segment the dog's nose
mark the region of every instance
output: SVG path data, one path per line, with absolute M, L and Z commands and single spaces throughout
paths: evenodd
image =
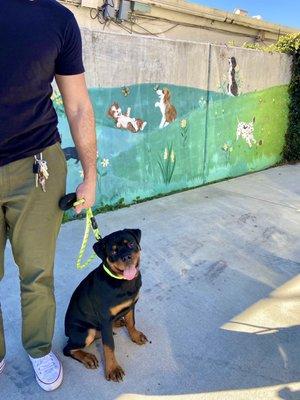
M 122 257 L 122 261 L 125 262 L 130 261 L 132 259 L 131 255 L 127 255 Z

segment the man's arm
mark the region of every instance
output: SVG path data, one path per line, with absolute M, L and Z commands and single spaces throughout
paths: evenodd
M 93 109 L 89 98 L 85 81 L 84 74 L 76 75 L 56 75 L 55 78 L 62 97 L 71 132 L 82 165 L 84 176 L 84 181 L 76 188 L 77 199 L 85 198 L 84 205 L 75 207 L 78 214 L 82 209 L 90 207 L 95 203 L 95 196 L 97 173 L 96 166 L 97 150 L 94 115 Z

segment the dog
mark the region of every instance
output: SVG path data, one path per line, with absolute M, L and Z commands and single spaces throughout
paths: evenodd
M 95 252 L 102 260 L 101 265 L 94 270 L 81 282 L 72 295 L 65 317 L 65 333 L 68 338 L 68 342 L 63 351 L 65 356 L 69 356 L 83 363 L 85 367 L 94 369 L 98 367 L 98 361 L 96 356 L 82 349 L 91 344 L 95 339 L 102 338 L 105 366 L 105 378 L 116 382 L 123 381 L 124 371 L 117 361 L 114 352 L 113 327 L 126 326 L 127 330 L 132 341 L 140 345 L 145 344 L 148 340 L 144 334 L 135 328 L 134 310 L 142 283 L 140 269 L 140 247 L 141 231 L 137 229 L 125 229 L 110 234 L 97 242 L 93 247 Z
M 162 118 L 159 127 L 161 129 L 167 126 L 171 122 L 175 121 L 177 114 L 176 108 L 172 105 L 170 101 L 170 97 L 171 97 L 169 89 L 165 88 L 163 89 L 157 89 L 156 92 L 159 97 L 159 101 L 155 103 L 155 107 L 159 107 L 162 114 Z
M 235 77 L 235 69 L 237 65 L 237 63 L 235 57 L 231 57 L 228 59 L 229 65 L 228 76 L 228 80 L 227 91 L 228 95 L 234 96 L 238 96 L 238 86 Z
M 254 137 L 254 129 L 255 117 L 253 117 L 252 121 L 248 123 L 238 121 L 238 124 L 236 134 L 236 140 L 240 139 L 238 138 L 240 137 L 245 140 L 249 147 L 251 148 L 252 146 L 252 144 L 256 144 L 256 141 Z
M 140 131 L 143 131 L 147 123 L 141 119 L 131 118 L 130 115 L 131 110 L 130 106 L 127 110 L 126 114 L 122 114 L 122 110 L 119 105 L 118 103 L 114 102 L 110 107 L 107 113 L 109 117 L 113 118 L 115 120 L 117 128 L 125 129 L 130 131 L 134 133 L 136 133 Z
M 80 161 L 78 153 L 76 149 L 76 147 L 67 147 L 62 149 L 64 153 L 66 160 L 72 159 L 76 160 L 76 164 Z

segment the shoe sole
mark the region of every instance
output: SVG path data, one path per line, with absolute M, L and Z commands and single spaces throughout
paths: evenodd
M 37 375 L 35 375 L 37 383 L 43 390 L 48 391 L 52 391 L 56 389 L 62 384 L 63 376 L 63 370 L 61 362 L 60 363 L 60 370 L 58 378 L 52 383 L 46 384 L 48 383 L 43 382 L 39 379 Z
M 5 366 L 5 362 L 3 360 L 0 364 L 0 375 L 3 371 Z

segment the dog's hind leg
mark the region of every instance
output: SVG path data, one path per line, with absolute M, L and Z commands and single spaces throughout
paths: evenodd
M 69 337 L 68 343 L 63 350 L 64 355 L 72 358 L 84 364 L 85 368 L 94 369 L 99 367 L 99 363 L 95 355 L 88 353 L 83 350 L 85 346 L 89 346 L 94 340 L 98 338 L 98 334 L 99 332 L 94 329 L 88 329 L 88 331 L 75 331 L 73 330 Z
M 162 117 L 161 122 L 159 126 L 159 130 L 160 129 L 164 128 L 166 121 L 165 117 Z
M 70 350 L 70 356 L 74 359 L 84 364 L 85 367 L 89 369 L 95 369 L 99 367 L 99 363 L 98 360 L 94 354 L 92 354 L 80 349 L 73 349 L 75 350 Z
M 113 326 L 114 328 L 118 328 L 126 326 L 125 320 L 124 318 L 120 318 L 119 320 L 114 321 Z

